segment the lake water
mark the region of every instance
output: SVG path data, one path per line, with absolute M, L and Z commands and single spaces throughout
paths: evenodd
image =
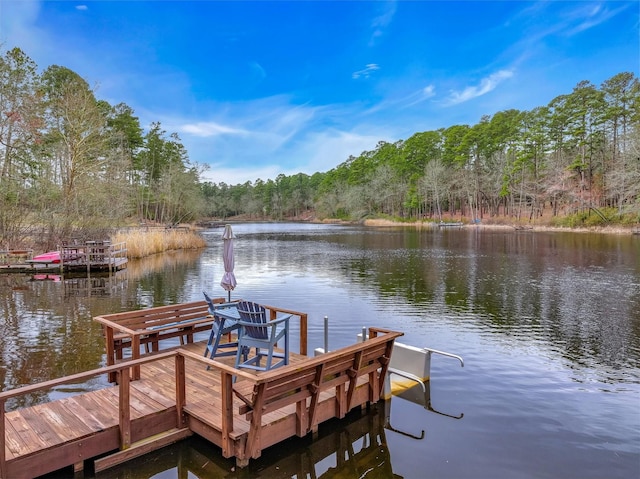
M 403 331 L 402 343 L 452 352 L 464 358 L 464 368 L 456 359 L 433 356 L 428 406 L 398 397 L 370 411 L 321 427 L 318 437 L 293 440 L 266 451 L 245 470 L 235 470 L 233 461 L 222 460 L 218 449 L 194 438 L 97 476 L 108 478 L 251 478 L 256 477 L 337 478 L 640 478 L 640 237 L 577 233 L 472 229 L 363 228 L 353 225 L 266 224 L 234 224 L 237 288 L 231 295 L 309 313 L 309 347 L 323 347 L 324 316 L 329 317 L 329 349 L 352 344 L 363 326 L 376 326 Z M 129 264 L 127 270 L 111 277 L 35 279 L 28 275 L 0 275 L 0 319 L 2 323 L 0 384 L 7 389 L 104 365 L 102 329 L 91 319 L 95 315 L 201 299 L 203 289 L 218 296 L 226 294 L 218 284 L 223 274 L 221 228 L 203 232 L 209 245 L 204 251 L 171 253 Z M 62 387 L 48 395 L 56 397 L 102 386 L 99 382 Z M 33 396 L 8 408 L 42 401 L 44 397 Z

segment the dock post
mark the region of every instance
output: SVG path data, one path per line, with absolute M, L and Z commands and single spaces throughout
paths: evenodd
M 186 382 L 185 361 L 185 357 L 178 353 L 175 357 L 175 376 L 176 398 L 176 409 L 177 415 L 176 428 L 181 428 L 185 427 L 185 422 L 184 408 L 186 401 Z
M 112 262 L 111 258 L 112 248 L 111 241 L 109 240 L 104 240 L 103 242 L 104 248 L 102 249 L 103 257 L 107 261 L 108 265 L 108 270 L 110 274 L 112 271 Z
M 86 254 L 86 256 L 85 256 L 87 264 L 87 274 L 91 273 L 90 272 L 91 255 L 93 251 L 92 252 L 92 248 L 89 244 L 94 242 L 85 241 L 86 248 L 85 246 Z
M 60 264 L 59 262 L 60 268 L 60 273 L 63 274 L 64 270 L 64 251 L 63 246 L 57 245 L 60 257 Z
M 299 351 L 301 355 L 305 356 L 307 355 L 308 341 L 308 317 L 306 313 L 302 313 L 300 316 L 300 338 Z
M 131 444 L 131 422 L 130 399 L 130 368 L 124 367 L 119 372 L 119 388 L 118 392 L 119 400 L 119 428 L 120 450 L 125 450 L 130 448 Z
M 6 445 L 5 415 L 5 400 L 0 400 L 0 478 L 7 479 L 6 451 L 5 449 Z
M 328 325 L 329 327 L 328 320 L 328 316 L 324 316 L 324 351 L 325 353 L 329 352 L 328 329 Z

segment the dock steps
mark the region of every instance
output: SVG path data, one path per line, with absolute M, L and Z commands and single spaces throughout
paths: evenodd
M 132 444 L 128 449 L 122 450 L 94 461 L 94 468 L 96 473 L 100 472 L 125 462 L 181 440 L 194 434 L 189 428 L 175 428 L 170 430 L 150 437 Z

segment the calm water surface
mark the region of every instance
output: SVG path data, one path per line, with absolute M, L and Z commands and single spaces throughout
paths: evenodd
M 640 478 L 640 237 L 593 234 L 397 228 L 370 228 L 301 224 L 234 224 L 237 287 L 232 295 L 309 313 L 309 348 L 323 347 L 323 317 L 330 317 L 329 349 L 351 344 L 363 326 L 379 326 L 404 331 L 403 343 L 447 351 L 464 357 L 464 368 L 453 358 L 433 357 L 428 407 L 399 397 L 364 414 L 351 414 L 347 420 L 322 426 L 318 438 L 297 439 L 268 450 L 246 470 L 235 470 L 233 461 L 223 460 L 216 448 L 194 438 L 100 475 L 105 478 L 248 478 L 255 477 L 424 478 Z M 109 277 L 39 279 L 23 275 L 0 276 L 0 318 L 2 322 L 0 384 L 7 389 L 104 365 L 103 333 L 91 317 L 100 314 L 201 299 L 203 290 L 223 296 L 219 283 L 223 273 L 221 229 L 204 232 L 210 246 L 201 252 L 168 254 L 131 264 L 124 273 Z M 104 385 L 99 382 L 66 386 L 47 395 L 54 398 Z M 44 400 L 33 396 L 7 407 L 12 408 Z

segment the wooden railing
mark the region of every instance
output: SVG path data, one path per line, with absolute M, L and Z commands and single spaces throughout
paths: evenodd
M 107 365 L 111 365 L 123 359 L 125 350 L 129 350 L 132 359 L 136 359 L 149 352 L 158 352 L 161 347 L 161 341 L 172 338 L 179 337 L 182 344 L 192 342 L 195 333 L 210 330 L 213 319 L 209 314 L 207 302 L 203 301 L 191 302 L 99 316 L 93 318 L 103 325 L 106 344 Z M 270 312 L 270 319 L 275 319 L 279 313 L 290 314 L 299 317 L 300 325 L 299 353 L 307 356 L 307 314 L 295 311 L 272 306 L 264 305 Z M 139 368 L 135 368 L 132 379 L 139 379 Z M 215 298 L 214 303 L 225 303 L 225 298 Z M 143 345 L 144 351 L 140 352 Z
M 119 262 L 126 262 L 127 258 L 127 251 L 126 242 L 111 243 L 110 241 L 87 241 L 83 243 L 64 244 L 59 248 L 60 252 L 60 267 L 62 268 L 66 265 L 86 265 L 88 271 L 90 271 L 92 265 L 107 266 L 109 270 L 117 268 Z
M 255 375 L 213 361 L 214 367 L 220 370 L 221 376 L 222 452 L 224 457 L 236 457 L 237 466 L 245 467 L 250 459 L 260 457 L 263 448 L 295 435 L 302 437 L 311 431 L 317 430 L 319 422 L 319 407 L 320 393 L 333 389 L 335 397 L 331 417 L 342 418 L 356 405 L 355 394 L 359 378 L 367 376 L 367 394 L 365 402 L 376 403 L 380 399 L 395 339 L 404 333 L 370 327 L 368 340 L 302 361 Z M 261 433 L 263 415 L 295 405 L 297 419 L 293 435 L 284 422 L 270 428 L 269 437 Z M 250 428 L 243 450 L 238 450 L 234 445 L 232 438 L 234 412 L 232 400 L 234 393 L 243 403 L 238 412 L 250 421 Z M 192 353 L 184 352 L 189 357 L 201 361 L 201 357 Z M 244 381 L 234 381 L 234 376 L 243 377 Z
M 98 376 L 106 374 L 117 374 L 119 386 L 118 422 L 120 442 L 120 450 L 127 450 L 131 445 L 130 382 L 130 373 L 132 366 L 137 366 L 174 356 L 176 360 L 176 403 L 177 409 L 176 428 L 184 428 L 183 408 L 185 401 L 185 388 L 184 357 L 177 352 L 169 352 L 145 358 L 117 365 L 105 367 L 31 385 L 24 386 L 16 389 L 0 393 L 0 479 L 10 479 L 7 474 L 6 443 L 7 439 L 5 422 L 6 404 L 8 400 L 20 397 L 40 391 L 48 390 L 64 384 L 84 382 Z

